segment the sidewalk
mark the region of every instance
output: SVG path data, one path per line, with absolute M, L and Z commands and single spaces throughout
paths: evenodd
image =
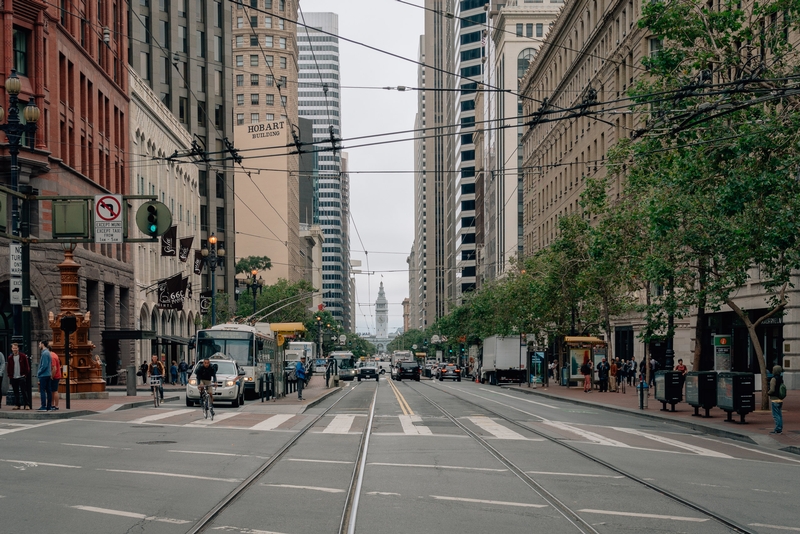
M 758 410 L 746 415 L 746 424 L 738 424 L 739 418 L 737 414 L 733 414 L 733 422 L 726 422 L 727 413 L 716 407 L 710 410 L 710 418 L 697 417 L 693 416 L 694 408 L 684 402 L 677 404 L 674 412 L 661 411 L 662 405 L 650 393 L 647 410 L 640 410 L 637 392 L 634 387 L 628 385 L 626 394 L 609 392 L 601 393 L 595 389 L 589 393 L 584 393 L 582 387 L 569 388 L 555 385 L 545 388 L 538 384 L 536 389 L 517 385 L 500 387 L 530 394 L 557 399 L 581 405 L 626 413 L 642 417 L 670 422 L 712 435 L 731 438 L 785 451 L 800 454 L 800 392 L 790 391 L 783 404 L 783 433 L 779 435 L 768 433 L 774 429 L 774 422 L 770 411 Z M 756 392 L 756 406 L 760 406 L 761 392 Z M 700 415 L 706 412 L 701 408 Z
M 40 404 L 38 393 L 34 392 L 33 410 L 14 410 L 12 406 L 6 406 L 5 397 L 0 408 L 0 419 L 49 420 L 70 418 L 141 407 L 154 406 L 149 386 L 137 383 L 137 396 L 128 396 L 126 386 L 107 386 L 108 399 L 71 399 L 70 410 L 66 410 L 66 395 L 60 394 L 59 411 L 42 412 L 36 411 Z M 290 393 L 284 397 L 262 402 L 258 399 L 245 401 L 243 411 L 258 413 L 301 413 L 342 388 L 325 388 L 324 376 L 312 376 L 308 386 L 303 390 L 304 401 L 298 401 L 296 392 Z M 183 406 L 185 398 L 185 386 L 164 384 L 164 401 L 168 407 L 175 406 Z

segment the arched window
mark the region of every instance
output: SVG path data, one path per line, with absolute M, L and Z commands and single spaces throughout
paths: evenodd
M 536 53 L 536 49 L 532 48 L 528 48 L 521 51 L 518 57 L 518 61 L 517 65 L 518 69 L 517 77 L 520 79 L 523 77 L 530 63 L 534 58 Z

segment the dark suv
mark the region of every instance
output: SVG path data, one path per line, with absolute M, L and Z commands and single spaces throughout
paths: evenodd
M 439 381 L 443 381 L 445 379 L 452 379 L 456 381 L 461 381 L 461 370 L 457 365 L 453 364 L 446 364 L 439 369 L 438 373 L 438 377 Z
M 398 362 L 396 369 L 396 380 L 400 381 L 404 378 L 420 381 L 421 371 L 419 364 L 415 362 Z

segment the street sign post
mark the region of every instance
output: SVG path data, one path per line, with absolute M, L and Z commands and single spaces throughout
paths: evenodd
M 10 278 L 9 281 L 10 297 L 9 302 L 13 305 L 22 305 L 22 282 L 21 278 Z
M 21 243 L 10 243 L 9 247 L 10 257 L 10 274 L 13 276 L 22 276 L 22 247 Z
M 123 243 L 123 213 L 122 208 L 123 204 L 122 195 L 95 195 L 94 215 L 95 243 Z

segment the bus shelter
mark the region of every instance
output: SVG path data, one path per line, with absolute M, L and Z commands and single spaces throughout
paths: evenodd
M 562 385 L 574 386 L 582 383 L 584 379 L 580 371 L 581 366 L 586 362 L 592 361 L 594 370 L 597 365 L 607 354 L 607 343 L 602 339 L 592 336 L 565 336 L 564 341 L 564 345 L 566 360 L 566 365 L 562 366 Z

